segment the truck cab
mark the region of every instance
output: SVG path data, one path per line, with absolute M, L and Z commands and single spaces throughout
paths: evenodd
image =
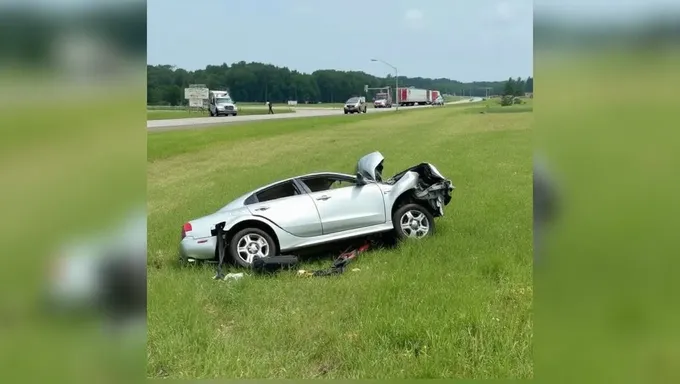
M 392 101 L 390 95 L 387 93 L 377 93 L 374 99 L 374 108 L 391 108 L 392 106 Z
M 227 91 L 209 91 L 209 108 L 210 116 L 218 116 L 222 115 L 229 116 L 237 116 L 238 112 L 238 109 L 233 100 Z

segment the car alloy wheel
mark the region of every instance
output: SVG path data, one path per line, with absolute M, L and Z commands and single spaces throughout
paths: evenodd
M 239 258 L 248 264 L 252 263 L 255 256 L 262 258 L 269 256 L 271 247 L 266 239 L 262 236 L 256 233 L 248 233 L 241 237 L 237 242 L 236 247 L 237 253 Z
M 407 237 L 414 238 L 421 238 L 425 236 L 429 233 L 430 229 L 430 224 L 428 219 L 425 214 L 417 210 L 408 210 L 401 216 L 400 221 L 400 225 L 402 230 Z
M 426 208 L 419 204 L 413 203 L 409 203 L 398 208 L 393 214 L 392 220 L 396 237 L 400 239 L 420 239 L 425 237 L 434 233 L 435 227 L 434 217 Z
M 245 228 L 232 235 L 228 243 L 229 256 L 235 265 L 247 268 L 251 267 L 255 257 L 264 257 L 275 256 L 277 253 L 277 245 L 271 235 L 267 232 L 259 228 Z

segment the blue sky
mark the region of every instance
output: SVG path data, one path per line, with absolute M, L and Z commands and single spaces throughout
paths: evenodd
M 525 78 L 533 73 L 533 4 L 531 0 L 439 0 L 419 1 L 385 0 L 379 1 L 329 0 L 148 0 L 148 64 L 169 64 L 190 70 L 239 61 L 255 61 L 269 63 L 309 73 L 318 69 L 361 70 L 382 77 L 393 70 L 383 64 L 369 61 L 374 57 L 388 62 L 399 68 L 399 74 L 411 77 L 443 77 L 463 81 L 504 80 L 511 76 Z

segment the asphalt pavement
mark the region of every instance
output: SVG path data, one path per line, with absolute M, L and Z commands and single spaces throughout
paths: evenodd
M 147 127 L 148 132 L 159 132 L 175 130 L 203 128 L 208 127 L 257 121 L 298 118 L 315 117 L 342 115 L 344 111 L 340 108 L 335 109 L 308 107 L 297 108 L 296 112 L 288 113 L 253 115 L 214 117 L 202 117 L 175 119 L 155 120 L 147 120 Z M 396 108 L 389 108 L 379 109 L 369 108 L 366 113 L 385 113 L 394 112 Z M 471 98 L 445 104 L 457 104 L 475 102 L 481 101 L 481 98 Z M 408 110 L 424 108 L 438 108 L 430 105 L 421 106 L 400 107 L 400 110 Z

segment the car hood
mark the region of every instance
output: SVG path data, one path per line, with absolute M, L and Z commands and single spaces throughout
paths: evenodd
M 384 156 L 380 152 L 376 151 L 362 157 L 357 163 L 356 172 L 357 178 L 360 183 L 375 182 L 382 182 L 382 173 L 384 160 Z

